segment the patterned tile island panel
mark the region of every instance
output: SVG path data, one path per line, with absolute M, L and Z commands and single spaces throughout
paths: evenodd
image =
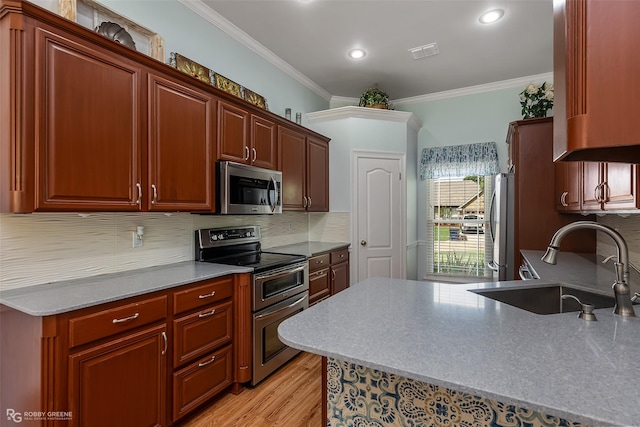
M 468 427 L 548 427 L 557 426 L 586 427 L 585 425 L 542 413 L 437 386 L 335 359 L 329 357 L 327 365 L 328 427 L 455 427 L 459 426 Z

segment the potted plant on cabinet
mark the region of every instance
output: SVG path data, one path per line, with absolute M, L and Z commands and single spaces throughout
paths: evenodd
M 365 90 L 362 94 L 360 98 L 359 106 L 363 107 L 383 109 L 392 109 L 389 99 L 389 95 L 384 91 L 376 87 L 372 87 Z

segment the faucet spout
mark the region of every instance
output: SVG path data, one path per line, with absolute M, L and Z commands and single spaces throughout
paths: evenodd
M 621 234 L 612 228 L 592 221 L 578 221 L 566 225 L 557 230 L 553 236 L 549 245 L 542 259 L 545 263 L 556 264 L 557 253 L 560 243 L 565 236 L 574 230 L 583 229 L 593 229 L 605 233 L 613 239 L 616 245 L 618 261 L 620 263 L 621 277 L 617 277 L 613 287 L 616 303 L 613 313 L 626 317 L 635 317 L 635 313 L 632 304 L 630 296 L 629 279 L 629 264 L 628 247 L 624 239 Z

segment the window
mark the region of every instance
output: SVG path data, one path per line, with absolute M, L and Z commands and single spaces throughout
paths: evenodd
M 489 215 L 493 181 L 491 176 L 479 176 L 430 179 L 427 180 L 427 223 L 428 227 L 427 236 L 427 273 L 429 279 L 437 280 L 446 277 L 450 280 L 464 281 L 464 278 L 484 278 L 491 281 L 492 271 L 486 266 L 492 257 L 492 244 L 489 228 Z

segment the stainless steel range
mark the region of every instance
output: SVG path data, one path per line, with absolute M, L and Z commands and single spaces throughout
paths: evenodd
M 252 379 L 251 384 L 255 385 L 300 352 L 283 344 L 278 338 L 277 329 L 281 322 L 308 307 L 308 295 L 309 283 L 307 258 L 302 255 L 291 255 L 263 252 L 261 248 L 259 226 L 244 226 L 232 228 L 215 228 L 195 230 L 195 260 L 222 264 L 244 266 L 253 268 L 251 293 L 252 297 L 252 316 L 253 354 Z

